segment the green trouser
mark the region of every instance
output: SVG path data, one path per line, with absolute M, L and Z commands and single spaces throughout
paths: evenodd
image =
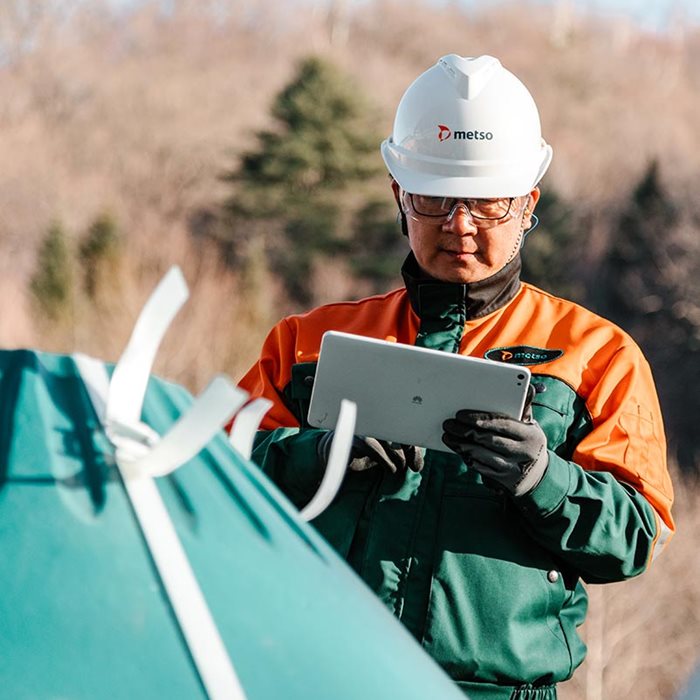
M 456 681 L 457 685 L 470 700 L 556 700 L 557 696 L 556 685 L 534 686 L 528 684 L 520 686 L 507 686 L 478 682 L 464 682 Z

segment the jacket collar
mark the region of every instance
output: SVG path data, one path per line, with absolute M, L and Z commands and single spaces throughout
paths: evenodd
M 506 305 L 517 293 L 520 287 L 521 260 L 519 255 L 494 275 L 481 281 L 467 284 L 444 282 L 435 279 L 426 274 L 417 263 L 414 254 L 410 252 L 403 265 L 401 271 L 412 308 L 422 321 L 431 316 L 442 316 L 450 308 L 459 307 L 466 320 L 480 318 Z

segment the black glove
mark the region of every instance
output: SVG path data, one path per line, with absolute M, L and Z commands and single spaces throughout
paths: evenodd
M 348 468 L 354 471 L 363 471 L 376 465 L 383 466 L 394 473 L 410 469 L 415 472 L 420 472 L 423 467 L 423 453 L 421 449 L 415 446 L 394 443 L 369 437 L 360 437 L 356 436 L 353 441 L 350 460 Z
M 373 438 L 355 436 L 353 440 L 348 469 L 355 471 L 363 471 L 378 465 L 386 468 L 393 473 L 410 469 L 415 472 L 420 472 L 423 467 L 424 459 L 422 450 L 416 446 L 399 444 Z M 334 431 L 329 431 L 320 438 L 317 451 L 319 459 L 323 464 L 327 463 L 333 438 Z
M 542 428 L 532 417 L 530 409 L 527 405 L 523 420 L 517 420 L 501 414 L 464 410 L 458 412 L 455 417 L 444 422 L 443 442 L 486 478 L 498 483 L 515 496 L 521 496 L 532 490 L 540 481 L 548 465 L 547 440 Z

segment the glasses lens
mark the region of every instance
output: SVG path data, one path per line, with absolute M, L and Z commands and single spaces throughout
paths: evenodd
M 467 199 L 410 194 L 410 198 L 413 209 L 417 214 L 430 217 L 445 217 L 449 215 L 457 203 L 464 203 L 473 217 L 478 219 L 495 220 L 505 218 L 509 213 L 513 198 L 489 199 Z
M 452 198 L 440 197 L 414 194 L 410 194 L 411 200 L 414 210 L 419 214 L 427 216 L 447 216 L 453 206 L 453 202 Z
M 472 215 L 476 218 L 480 218 L 490 220 L 497 220 L 505 217 L 509 212 L 512 200 L 511 198 L 503 198 L 501 199 L 477 199 L 467 200 L 467 205 Z

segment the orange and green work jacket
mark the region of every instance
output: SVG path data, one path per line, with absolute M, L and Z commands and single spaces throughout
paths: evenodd
M 592 583 L 619 581 L 642 573 L 675 529 L 671 515 L 672 489 L 666 465 L 663 425 L 650 369 L 636 343 L 618 327 L 583 308 L 519 281 L 519 257 L 490 279 L 470 285 L 443 283 L 424 278 L 411 254 L 402 269 L 407 288 L 353 302 L 331 304 L 281 320 L 267 337 L 260 358 L 239 384 L 254 396 L 265 396 L 274 402 L 257 436 L 253 457 L 299 508 L 313 496 L 323 474 L 315 450 L 322 431 L 310 428 L 305 420 L 322 333 L 335 330 L 529 366 L 536 394 L 532 412 L 548 437 L 549 465 L 536 489 L 518 499 L 485 486 L 478 472 L 453 454 L 427 450 L 423 472 L 394 474 L 380 468 L 348 473 L 336 501 L 313 523 L 470 698 L 555 698 L 554 684 L 570 677 L 585 656 L 585 647 L 576 631 L 586 615 L 587 599 L 581 581 Z

